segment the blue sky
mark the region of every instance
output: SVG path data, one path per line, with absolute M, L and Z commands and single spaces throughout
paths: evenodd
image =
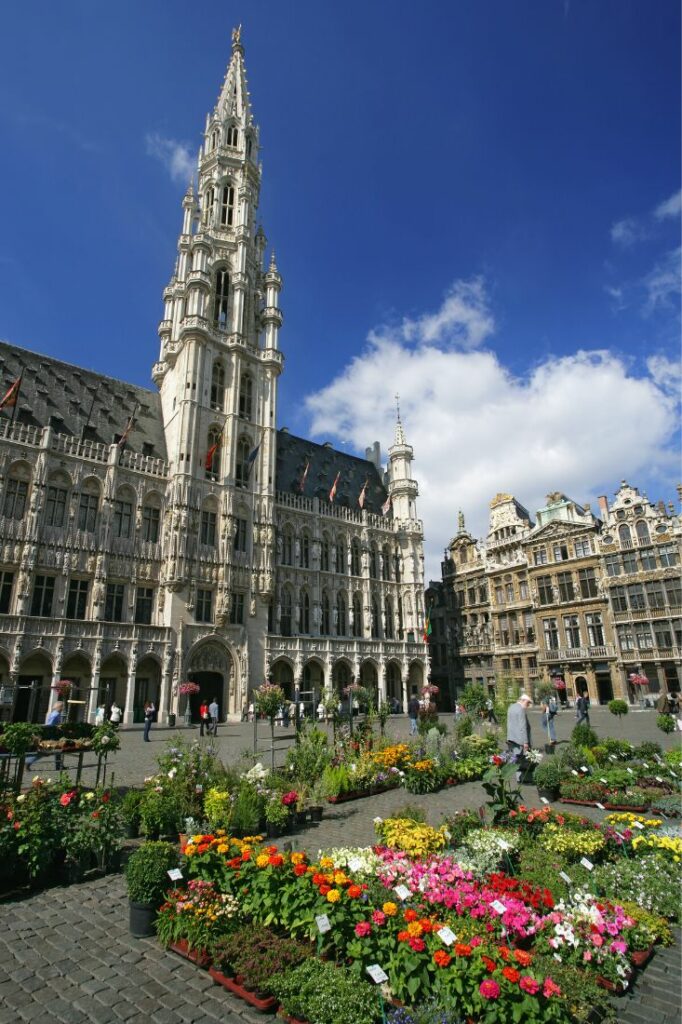
M 680 26 L 677 0 L 514 0 L 327 2 L 229 2 L 193 11 L 177 1 L 26 3 L 5 8 L 0 46 L 0 183 L 4 200 L 0 252 L 0 338 L 136 382 L 149 384 L 163 289 L 172 271 L 185 182 L 169 161 L 195 151 L 229 59 L 231 27 L 242 21 L 250 90 L 263 146 L 264 174 L 260 214 L 284 276 L 280 423 L 357 451 L 376 438 L 391 443 L 393 392 L 399 389 L 408 438 L 414 445 L 431 572 L 462 507 L 476 532 L 485 532 L 486 504 L 497 490 L 512 490 L 531 510 L 557 488 L 586 501 L 628 476 L 653 498 L 668 497 L 678 475 L 676 390 L 679 353 Z

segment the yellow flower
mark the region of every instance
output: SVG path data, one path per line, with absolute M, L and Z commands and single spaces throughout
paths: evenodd
M 421 936 L 423 929 L 421 924 L 417 921 L 413 921 L 408 924 L 407 929 L 408 932 L 411 937 L 417 937 Z
M 260 854 L 256 859 L 256 863 L 257 867 L 262 868 L 266 867 L 269 862 L 269 856 L 266 854 Z
M 224 854 L 228 852 L 229 846 L 225 843 L 219 843 L 216 848 L 218 854 Z
M 326 898 L 329 903 L 335 903 L 339 901 L 340 897 L 340 893 L 338 889 L 331 889 L 327 894 Z
M 327 857 L 321 857 L 319 864 L 320 868 L 326 870 L 330 869 L 334 867 L 334 863 L 332 859 Z
M 386 916 L 391 917 L 396 915 L 398 908 L 394 902 L 388 901 L 383 904 L 382 910 Z
M 334 872 L 334 877 L 333 879 L 335 884 L 339 885 L 343 885 L 347 880 L 347 878 L 343 871 L 338 870 Z
M 305 860 L 305 855 L 300 852 L 293 852 L 290 859 L 292 864 L 297 865 L 301 863 Z
M 184 849 L 185 855 L 189 856 L 193 855 L 196 851 L 196 847 L 193 843 L 188 843 Z

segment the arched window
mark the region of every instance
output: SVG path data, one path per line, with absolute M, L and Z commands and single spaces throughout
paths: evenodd
M 370 563 L 369 570 L 371 579 L 378 579 L 377 552 L 376 545 L 372 544 L 370 548 Z
M 329 537 L 326 533 L 322 535 L 321 542 L 321 546 L 320 567 L 321 571 L 329 571 L 330 567 L 330 544 Z
M 340 592 L 337 596 L 336 604 L 337 618 L 337 627 L 336 631 L 338 636 L 345 636 L 347 633 L 347 605 L 345 595 Z
M 229 184 L 223 186 L 221 192 L 220 215 L 220 222 L 221 226 L 232 226 L 234 218 L 234 187 Z
M 293 565 L 293 535 L 290 527 L 285 527 L 282 534 L 282 565 Z
M 224 411 L 225 389 L 225 372 L 223 364 L 217 360 L 213 365 L 212 369 L 210 399 L 210 405 L 213 410 Z
M 385 639 L 393 639 L 394 635 L 393 610 L 391 599 L 387 597 L 385 600 Z
M 220 474 L 221 462 L 222 433 L 220 427 L 214 426 L 209 429 L 207 439 L 207 446 L 204 466 L 206 479 L 210 480 L 217 481 Z
M 310 599 L 307 591 L 302 591 L 300 595 L 299 614 L 299 633 L 304 634 L 308 634 L 310 631 Z
M 282 593 L 280 624 L 280 631 L 282 636 L 290 636 L 292 633 L 292 594 L 289 587 L 284 587 Z
M 331 632 L 331 610 L 329 597 L 326 592 L 322 594 L 321 609 L 321 624 L 320 631 L 322 635 L 329 635 Z
M 647 523 L 643 520 L 639 520 L 636 524 L 636 533 L 638 540 L 642 545 L 650 542 L 650 536 Z
M 227 146 L 235 148 L 238 146 L 238 128 L 234 125 L 230 125 L 227 130 L 226 142 Z
M 253 380 L 249 373 L 242 373 L 240 380 L 239 405 L 239 416 L 244 419 L 251 420 L 252 416 L 253 396 Z
M 226 331 L 228 329 L 229 295 L 230 283 L 229 274 L 226 269 L 222 268 L 216 271 L 216 280 L 213 318 L 216 327 L 220 330 Z
M 300 542 L 300 568 L 309 568 L 310 558 L 310 541 L 309 534 L 304 530 L 301 535 Z
M 373 597 L 371 604 L 371 630 L 373 639 L 378 639 L 380 635 L 379 612 L 377 599 Z
M 244 438 L 240 438 L 237 444 L 235 474 L 235 483 L 237 487 L 246 488 L 248 484 L 250 466 L 248 461 L 250 452 L 250 447 L 248 439 Z
M 218 131 L 214 130 L 211 135 L 210 149 L 214 151 L 217 146 L 218 142 Z
M 246 155 L 247 159 L 251 159 L 252 149 L 252 139 L 249 137 L 247 137 L 246 144 Z
M 353 636 L 358 638 L 363 636 L 363 623 L 362 600 L 361 594 L 357 593 L 353 597 Z
M 626 524 L 621 524 L 618 529 L 618 534 L 621 547 L 631 547 L 632 545 L 631 534 L 630 527 Z
M 203 225 L 207 226 L 211 224 L 213 219 L 213 212 L 215 200 L 215 190 L 213 185 L 206 190 L 204 197 L 204 201 L 202 215 L 202 221 Z
M 390 580 L 390 557 L 388 544 L 382 547 L 382 579 L 387 581 Z
M 397 549 L 394 555 L 394 577 L 396 582 L 400 582 L 401 574 L 401 557 L 400 553 Z
M 398 640 L 403 638 L 404 625 L 403 616 L 403 610 L 402 599 L 398 597 L 397 607 L 398 611 Z
M 345 545 L 343 539 L 335 543 L 336 572 L 342 574 L 346 572 Z
M 356 576 L 361 576 L 361 553 L 360 542 L 356 537 L 351 542 L 351 575 Z

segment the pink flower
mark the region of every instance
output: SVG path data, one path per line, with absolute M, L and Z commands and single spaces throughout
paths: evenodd
M 375 910 L 372 915 L 372 919 L 375 924 L 379 926 L 383 926 L 386 920 L 386 916 L 383 912 L 379 910 Z
M 547 977 L 544 982 L 543 993 L 544 997 L 548 998 L 552 996 L 561 994 L 561 989 L 551 978 Z
M 595 946 L 600 947 L 602 946 L 604 941 L 601 935 L 597 934 L 593 934 L 591 937 L 592 942 Z
M 620 940 L 615 940 L 611 945 L 610 949 L 614 952 L 625 954 L 627 950 L 627 945 L 624 941 Z
M 592 953 L 588 950 L 583 953 L 583 961 L 588 962 L 592 960 Z
M 355 935 L 361 938 L 365 937 L 370 934 L 371 930 L 371 924 L 367 921 L 363 921 L 356 924 L 355 929 Z
M 497 999 L 500 994 L 500 987 L 498 983 L 492 979 L 486 979 L 479 985 L 479 993 L 486 999 Z
M 523 976 L 519 982 L 519 987 L 524 991 L 530 994 L 536 994 L 540 988 L 540 984 L 534 979 L 529 976 Z
M 482 944 L 482 940 L 483 941 L 481 937 L 477 935 L 472 938 L 469 944 L 473 947 L 476 947 Z

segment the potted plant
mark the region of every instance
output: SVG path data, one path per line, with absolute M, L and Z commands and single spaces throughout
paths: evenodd
M 321 822 L 323 813 L 324 789 L 321 780 L 316 780 L 310 788 L 309 794 L 310 804 L 309 810 L 312 822 Z
M 538 790 L 538 795 L 550 801 L 556 801 L 559 796 L 561 782 L 564 774 L 560 766 L 555 759 L 546 759 L 535 767 L 535 771 L 534 780 Z
M 178 867 L 178 852 L 176 847 L 170 843 L 153 841 L 145 843 L 131 855 L 126 866 L 126 877 L 129 901 L 129 926 L 131 934 L 135 937 L 147 937 L 153 935 L 155 919 L 165 892 L 171 885 L 167 871 Z
M 264 814 L 267 828 L 267 834 L 269 838 L 275 838 L 281 835 L 286 829 L 289 823 L 289 810 L 287 806 L 283 804 L 280 794 L 276 793 L 266 802 Z
M 139 790 L 131 789 L 125 793 L 121 803 L 121 812 L 126 833 L 128 838 L 136 838 L 139 836 L 141 820 L 141 807 L 143 796 L 143 791 Z
M 263 801 L 255 786 L 246 780 L 242 778 L 235 796 L 230 821 L 232 833 L 236 835 L 251 836 L 257 833 L 260 826 L 262 805 Z
M 297 797 L 295 805 L 295 819 L 297 824 L 305 824 L 307 820 L 308 810 L 307 812 L 308 793 L 307 787 L 300 785 L 297 791 Z

